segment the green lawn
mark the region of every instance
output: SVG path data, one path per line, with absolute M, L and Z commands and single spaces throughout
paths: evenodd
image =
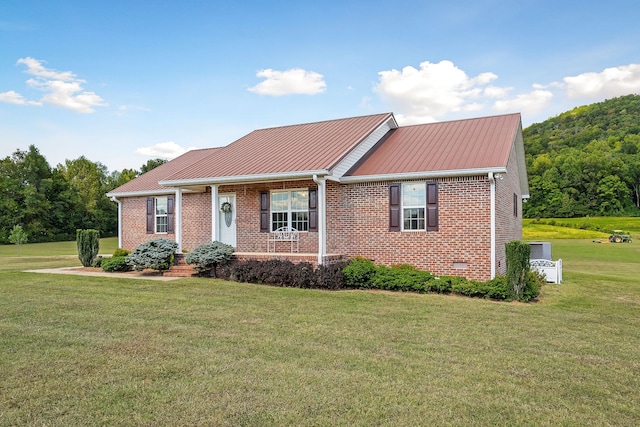
M 539 303 L 503 303 L 449 296 L 356 291 L 334 292 L 277 288 L 196 278 L 164 282 L 22 273 L 23 269 L 44 266 L 80 265 L 76 257 L 59 255 L 55 257 L 0 255 L 0 425 L 226 425 L 230 426 L 291 425 L 598 425 L 635 426 L 640 417 L 640 244 L 597 244 L 588 239 L 553 240 L 553 258 L 563 258 L 565 284 L 544 286 Z

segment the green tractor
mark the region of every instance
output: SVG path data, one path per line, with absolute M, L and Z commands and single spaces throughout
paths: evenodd
M 626 233 L 622 230 L 612 230 L 611 234 L 609 237 L 609 242 L 614 243 L 631 243 L 632 239 L 630 234 Z

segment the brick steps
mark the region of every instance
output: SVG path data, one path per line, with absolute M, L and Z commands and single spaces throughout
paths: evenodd
M 192 266 L 186 263 L 184 254 L 176 254 L 174 260 L 174 265 L 170 269 L 163 272 L 163 276 L 170 277 L 191 277 L 197 275 L 198 273 Z

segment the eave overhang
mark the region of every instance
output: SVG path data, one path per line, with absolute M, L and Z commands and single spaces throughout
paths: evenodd
M 329 170 L 313 170 L 311 171 L 302 171 L 278 173 L 236 176 L 212 177 L 208 177 L 180 180 L 165 180 L 159 181 L 159 185 L 167 187 L 184 187 L 208 185 L 242 184 L 281 181 L 311 179 L 315 176 L 325 176 L 329 174 Z
M 492 173 L 507 173 L 506 167 L 494 167 L 492 168 L 486 168 L 459 170 L 430 171 L 428 172 L 416 172 L 396 174 L 385 174 L 361 176 L 345 176 L 340 178 L 338 182 L 346 184 L 353 183 L 384 181 L 399 181 L 425 179 L 432 179 L 452 177 L 483 176 Z

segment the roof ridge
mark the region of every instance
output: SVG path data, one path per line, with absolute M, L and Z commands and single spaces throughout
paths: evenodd
M 474 117 L 458 119 L 439 121 L 427 123 L 418 123 L 409 125 L 399 126 L 399 128 L 406 128 L 410 127 L 431 125 L 440 124 L 460 122 L 476 120 L 480 120 L 487 119 L 502 117 L 513 116 L 521 116 L 521 113 L 508 113 L 506 114 L 498 114 L 486 116 Z
M 277 126 L 268 127 L 257 129 L 251 132 L 256 132 L 265 130 L 278 129 L 292 127 L 311 125 L 332 122 L 338 122 L 348 120 L 358 119 L 371 117 L 392 115 L 392 112 L 387 112 L 385 113 L 381 113 L 365 115 L 342 118 L 322 120 L 318 120 L 313 122 L 309 122 L 293 124 Z

